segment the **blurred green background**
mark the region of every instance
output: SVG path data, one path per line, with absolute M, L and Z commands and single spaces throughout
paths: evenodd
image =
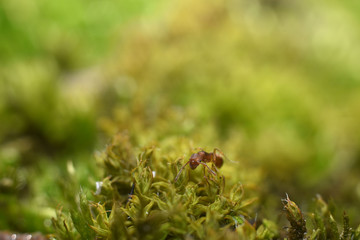
M 240 167 L 233 167 L 259 198 L 258 208 L 259 214 L 275 219 L 281 206 L 280 199 L 287 193 L 304 209 L 318 192 L 326 199 L 332 199 L 341 211 L 346 209 L 354 223 L 360 223 L 359 211 L 360 189 L 360 77 L 358 65 L 360 61 L 360 5 L 357 1 L 247 0 L 212 1 L 109 1 L 90 1 L 0 0 L 0 230 L 27 232 L 51 232 L 50 220 L 58 203 L 64 205 L 70 192 L 77 188 L 68 183 L 70 178 L 83 188 L 93 190 L 102 172 L 98 169 L 93 156 L 94 152 L 103 148 L 111 136 L 119 131 L 128 131 L 133 142 L 140 147 L 152 143 L 160 144 L 174 138 L 185 138 L 192 147 L 221 148 L 231 160 L 240 161 Z

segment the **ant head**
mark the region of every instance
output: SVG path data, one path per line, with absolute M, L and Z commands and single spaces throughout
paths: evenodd
M 196 154 L 192 154 L 189 160 L 189 164 L 191 169 L 195 169 L 199 164 L 201 157 L 200 159 L 199 153 L 194 153 Z
M 192 159 L 191 158 L 189 164 L 191 169 L 194 170 L 199 164 L 196 160 Z

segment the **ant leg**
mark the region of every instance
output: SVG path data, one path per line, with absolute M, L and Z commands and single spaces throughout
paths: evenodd
M 225 176 L 223 175 L 221 175 L 222 184 L 222 188 L 221 189 L 220 194 L 222 194 L 225 188 Z
M 239 164 L 239 163 L 228 158 L 223 152 L 224 151 L 222 151 L 218 148 L 214 148 L 213 153 L 213 157 L 215 157 L 216 153 L 217 152 L 221 154 L 225 159 L 233 163 Z
M 205 167 L 203 167 L 204 178 L 207 183 L 208 184 L 209 184 L 208 177 L 206 175 Z
M 218 152 L 225 157 L 226 157 L 224 153 L 218 148 L 214 148 L 213 153 L 213 157 L 217 156 L 216 155 L 216 152 Z
M 215 176 L 217 175 L 208 165 L 202 162 L 198 162 L 201 164 L 207 167 L 210 172 Z
M 174 181 L 174 183 L 177 181 L 180 175 L 187 164 L 189 164 L 190 161 L 189 161 L 185 163 L 181 168 L 179 172 L 175 178 Z
M 127 202 L 125 203 L 129 203 L 130 201 L 130 199 L 131 201 L 134 194 L 135 188 L 135 182 L 133 182 L 130 193 L 127 195 L 129 196 Z
M 199 147 L 195 147 L 197 148 L 192 148 L 191 151 L 194 152 L 204 151 L 203 148 Z
M 212 165 L 211 163 L 211 168 L 215 170 L 215 172 L 219 172 L 219 169 L 215 166 L 214 161 Z

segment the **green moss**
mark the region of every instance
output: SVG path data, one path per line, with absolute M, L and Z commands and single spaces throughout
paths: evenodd
M 306 232 L 306 224 L 305 220 L 301 211 L 295 203 L 295 202 L 291 201 L 288 196 L 287 197 L 284 201 L 284 207 L 286 212 L 286 216 L 291 226 L 288 230 L 288 237 L 290 240 L 303 239 L 304 239 Z
M 231 176 L 223 175 L 222 170 L 211 169 L 217 172 L 216 176 L 206 171 L 191 171 L 188 167 L 175 183 L 174 179 L 182 165 L 181 158 L 169 157 L 159 147 L 151 146 L 140 149 L 133 146 L 128 135 L 124 133 L 118 133 L 103 151 L 97 154 L 97 162 L 104 171 L 104 179 L 97 184 L 97 188 L 90 198 L 82 190 L 76 198 L 76 203 L 64 211 L 58 209 L 56 218 L 52 218 L 55 231 L 54 238 L 59 239 L 272 239 L 283 238 L 295 240 L 300 239 L 359 239 L 360 229 L 354 230 L 350 227 L 348 216 L 344 213 L 342 225 L 335 220 L 328 204 L 319 196 L 315 199 L 313 209 L 304 215 L 300 208 L 288 196 L 283 201 L 285 213 L 290 226 L 283 232 L 284 226 L 271 215 L 271 220 L 264 218 L 256 219 L 256 210 L 259 206 L 256 198 L 249 197 L 249 192 L 255 192 L 250 188 L 246 188 L 240 183 L 231 181 Z
M 255 219 L 256 214 L 257 198 L 248 197 L 247 191 L 251 193 L 255 190 L 247 189 L 240 183 L 234 183 L 229 179 L 229 183 L 225 183 L 230 176 L 224 176 L 220 169 L 215 176 L 207 172 L 186 170 L 175 183 L 174 179 L 183 163 L 178 158 L 164 157 L 163 152 L 153 146 L 140 149 L 133 147 L 127 134 L 117 134 L 103 152 L 97 154 L 97 162 L 104 170 L 104 177 L 95 193 L 89 198 L 82 191 L 78 196 L 75 204 L 64 213 L 59 209 L 53 221 L 56 239 L 182 239 L 186 238 L 197 239 L 275 239 L 281 237 L 283 226 L 274 219 Z M 353 231 L 349 225 L 349 217 L 344 213 L 342 230 L 338 231 L 339 225 L 330 212 L 328 205 L 318 196 L 313 211 L 304 215 L 298 206 L 288 197 L 283 201 L 287 219 L 290 225 L 283 237 L 290 239 L 356 239 L 359 235 L 359 230 Z M 306 220 L 312 221 L 311 226 L 307 226 Z
M 70 211 L 70 216 L 59 212 L 53 221 L 56 231 L 55 235 L 57 239 L 79 238 L 86 239 L 117 239 L 121 237 L 140 239 L 174 239 L 188 237 L 199 239 L 209 238 L 218 239 L 228 236 L 235 237 L 246 237 L 250 234 L 258 239 L 265 239 L 278 235 L 273 223 L 267 220 L 257 229 L 249 223 L 251 219 L 250 210 L 256 199 L 246 197 L 244 187 L 240 182 L 227 187 L 225 181 L 226 177 L 221 174 L 221 170 L 214 176 L 208 173 L 184 171 L 176 183 L 174 179 L 182 164 L 177 158 L 165 158 L 158 154 L 155 147 L 146 147 L 137 154 L 135 148 L 130 144 L 128 135 L 123 134 L 117 134 L 103 152 L 98 154 L 98 162 L 104 169 L 104 178 L 101 186 L 89 201 L 84 193 L 80 193 L 76 204 Z
M 359 61 L 358 26 L 356 8 L 349 9 L 346 3 L 331 1 L 290 1 L 244 0 L 228 1 L 188 0 L 172 1 L 152 19 L 146 18 L 121 29 L 121 39 L 110 44 L 104 42 L 123 19 L 156 3 L 144 2 L 135 8 L 130 0 L 120 4 L 114 2 L 96 3 L 80 2 L 69 12 L 66 2 L 54 3 L 39 0 L 21 9 L 9 1 L 0 6 L 0 16 L 5 35 L 0 36 L 1 61 L 0 72 L 0 205 L 3 210 L 0 219 L 0 229 L 24 232 L 53 232 L 45 222 L 54 215 L 55 235 L 62 239 L 166 237 L 173 238 L 204 238 L 213 234 L 215 238 L 307 238 L 318 239 L 357 238 L 359 231 L 351 227 L 360 223 L 359 158 L 359 101 L 360 83 L 357 65 Z M 226 161 L 216 178 L 200 167 L 193 172 L 187 167 L 175 184 L 174 177 L 195 148 L 200 146 L 209 151 L 218 146 L 236 163 Z M 79 70 L 79 66 L 87 66 L 91 58 L 109 47 L 111 56 L 94 66 Z M 96 154 L 97 168 L 91 155 L 111 135 L 115 135 L 106 148 Z M 287 198 L 284 203 L 287 213 L 277 217 L 281 211 L 281 199 L 286 191 L 295 202 Z M 309 203 L 316 193 L 323 194 L 325 200 L 317 198 L 312 209 Z M 331 197 L 340 207 L 325 203 Z M 60 202 L 63 212 L 53 210 Z M 130 134 L 114 134 L 120 130 Z M 344 210 L 343 221 L 338 213 Z M 130 202 L 128 193 L 134 193 Z M 95 189 L 96 182 L 101 189 Z
M 286 213 L 287 218 L 291 225 L 288 229 L 286 234 L 288 239 L 314 239 L 319 240 L 334 239 L 360 239 L 359 231 L 359 227 L 354 231 L 349 225 L 349 218 L 344 211 L 343 220 L 342 224 L 335 220 L 330 210 L 329 209 L 329 205 L 318 195 L 315 201 L 315 207 L 312 211 L 308 213 L 309 217 L 308 220 L 312 220 L 312 224 L 307 227 L 305 218 L 303 214 L 295 202 L 291 201 L 288 196 L 284 201 L 284 206 Z M 341 229 L 341 232 L 338 230 Z

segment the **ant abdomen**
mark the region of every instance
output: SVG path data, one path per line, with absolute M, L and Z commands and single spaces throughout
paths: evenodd
M 214 163 L 217 168 L 221 168 L 223 164 L 223 158 L 217 155 L 214 161 Z

